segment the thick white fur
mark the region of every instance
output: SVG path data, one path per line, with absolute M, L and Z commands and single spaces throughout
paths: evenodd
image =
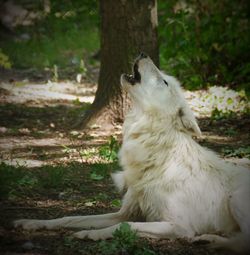
M 20 220 L 15 222 L 15 226 L 21 226 L 28 229 L 68 227 L 86 229 L 95 228 L 99 230 L 84 230 L 74 234 L 79 238 L 104 239 L 112 237 L 112 233 L 119 227 L 121 222 L 128 221 L 132 229 L 136 230 L 140 236 L 145 236 L 155 238 L 173 238 L 182 237 L 187 238 L 191 241 L 206 240 L 212 243 L 216 247 L 225 247 L 240 251 L 245 251 L 249 249 L 250 239 L 250 170 L 224 161 L 212 151 L 202 147 L 192 139 L 192 135 L 200 136 L 200 130 L 193 115 L 184 98 L 178 80 L 159 71 L 149 57 L 138 60 L 139 71 L 141 76 L 141 81 L 134 85 L 130 85 L 125 76 L 121 77 L 122 86 L 131 95 L 133 106 L 131 111 L 126 118 L 123 129 L 123 142 L 120 152 L 120 161 L 123 171 L 112 175 L 119 190 L 125 193 L 120 211 L 116 213 L 102 215 L 67 217 L 51 220 Z M 165 85 L 164 79 L 169 85 Z

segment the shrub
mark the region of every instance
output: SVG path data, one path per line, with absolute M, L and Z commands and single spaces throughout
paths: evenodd
M 178 77 L 185 82 L 184 87 L 191 89 L 204 87 L 208 84 L 213 84 L 222 85 L 226 84 L 243 83 L 246 88 L 250 83 L 250 50 L 249 52 L 250 39 L 248 11 L 248 1 L 244 0 L 240 2 L 227 0 L 217 1 L 208 0 L 200 1 L 187 0 L 183 1 L 163 1 L 159 0 L 159 15 L 160 55 L 161 66 L 169 73 Z

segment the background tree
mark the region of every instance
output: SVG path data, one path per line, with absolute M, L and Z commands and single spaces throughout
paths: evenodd
M 100 125 L 104 128 L 118 122 L 122 122 L 125 113 L 127 109 L 127 96 L 121 91 L 120 82 L 120 75 L 125 72 L 131 72 L 131 64 L 134 58 L 142 51 L 150 55 L 157 65 L 159 64 L 159 57 L 157 37 L 157 4 L 156 0 L 141 1 L 139 0 L 106 0 L 100 2 L 101 30 L 100 28 L 101 38 L 101 65 L 98 86 L 94 101 L 89 111 L 87 111 L 79 121 L 82 128 L 94 120 L 96 124 Z

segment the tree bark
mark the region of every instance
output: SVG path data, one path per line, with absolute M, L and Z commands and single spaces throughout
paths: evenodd
M 141 0 L 100 0 L 100 5 L 101 27 L 100 31 L 101 35 L 101 65 L 98 83 L 98 87 L 94 101 L 89 111 L 85 113 L 81 122 L 81 126 L 84 127 L 88 124 L 94 121 L 103 128 L 108 127 L 117 123 L 121 123 L 128 108 L 128 104 L 127 95 L 122 92 L 120 85 L 120 75 L 123 73 L 131 73 L 131 65 L 134 59 L 140 52 L 144 52 L 150 56 L 158 66 L 159 58 L 157 34 L 157 0 L 149 0 L 145 1 Z

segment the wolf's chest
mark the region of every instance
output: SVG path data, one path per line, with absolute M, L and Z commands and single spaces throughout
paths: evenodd
M 146 219 L 148 221 L 159 221 L 163 220 L 167 210 L 166 205 L 166 198 L 169 194 L 162 181 L 163 180 L 163 176 L 151 174 L 144 174 L 143 176 L 131 185 L 130 188 L 133 191 L 136 202 L 139 206 L 142 214 Z
M 151 147 L 150 149 L 149 146 L 147 146 L 146 142 L 140 142 L 136 140 L 132 139 L 123 143 L 122 147 L 120 151 L 120 160 L 122 165 L 126 167 L 128 166 L 133 168 L 136 167 L 137 169 L 143 167 L 144 164 L 148 161 L 150 154 Z
M 167 152 L 167 147 L 164 139 L 160 139 L 162 135 L 158 134 L 157 135 L 149 133 L 145 133 L 137 137 L 135 135 L 137 134 L 130 134 L 129 139 L 125 139 L 121 148 L 119 156 L 120 156 L 120 163 L 124 170 L 130 170 L 134 172 L 144 172 L 153 169 L 160 165 L 163 166 L 167 158 L 168 153 Z M 134 135 L 136 137 L 131 137 Z

